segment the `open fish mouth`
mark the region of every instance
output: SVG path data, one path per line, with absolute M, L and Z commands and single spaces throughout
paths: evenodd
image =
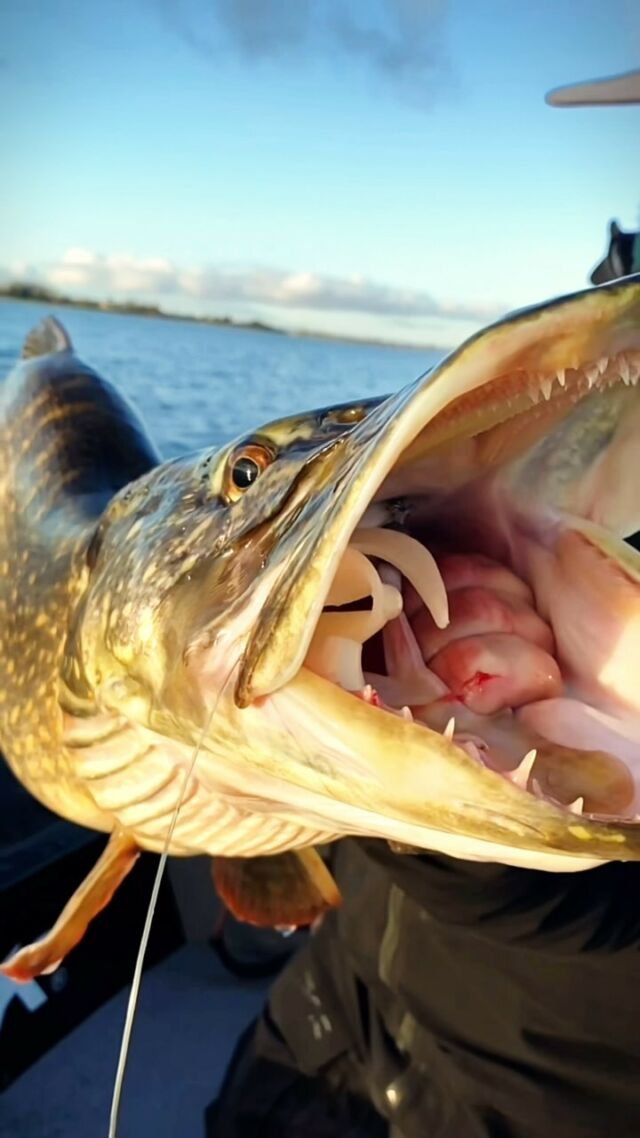
M 422 748 L 435 788 L 431 804 L 428 778 L 414 818 L 422 824 L 504 846 L 557 850 L 599 858 L 640 856 L 640 641 L 640 556 L 624 539 L 640 530 L 640 495 L 635 468 L 640 440 L 640 277 L 526 310 L 479 334 L 416 384 L 372 408 L 344 410 L 345 432 L 338 442 L 308 463 L 294 495 L 285 570 L 262 613 L 246 650 L 236 692 L 239 707 L 297 684 L 311 703 L 317 700 L 328 727 L 339 737 L 362 731 L 360 745 L 378 753 L 391 787 L 398 750 Z
M 1 965 L 4 974 L 24 979 L 56 966 L 132 867 L 139 848 L 212 854 L 219 864 L 217 882 L 236 913 L 267 923 L 308 921 L 340 899 L 312 845 L 353 833 L 464 857 L 557 871 L 588 868 L 602 861 L 640 859 L 640 555 L 628 539 L 640 533 L 640 275 L 516 313 L 472 338 L 433 371 L 394 395 L 281 420 L 220 451 L 160 464 L 129 409 L 73 356 L 64 330 L 50 325 L 36 331 L 8 388 L 4 434 L 10 458 L 6 492 L 12 591 L 5 605 L 14 646 L 33 641 L 40 674 L 31 662 L 17 683 L 13 656 L 5 670 L 4 739 L 10 760 L 27 788 L 66 816 L 113 832 L 103 855 L 47 936 Z M 64 457 L 53 507 L 23 501 L 41 455 Z M 270 855 L 286 856 L 285 887 L 268 872 L 252 873 L 251 861 Z M 21 431 L 36 406 L 43 412 L 26 454 Z M 24 511 L 25 521 L 17 550 L 12 527 Z M 87 456 L 87 422 L 98 440 Z M 60 415 L 65 391 L 74 415 Z

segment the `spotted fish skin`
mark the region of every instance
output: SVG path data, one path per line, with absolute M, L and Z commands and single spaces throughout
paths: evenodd
M 4 383 L 0 404 L 0 745 L 12 769 L 35 797 L 56 812 L 93 828 L 111 830 L 112 824 L 74 776 L 72 757 L 63 743 L 63 713 L 60 702 L 60 677 L 72 617 L 87 583 L 87 553 L 99 518 L 114 491 L 154 466 L 159 460 L 132 408 L 90 368 L 77 359 L 62 327 L 49 319 L 26 341 L 24 358 Z
M 269 535 L 261 536 L 261 524 L 282 502 L 312 440 L 322 445 L 345 429 L 340 414 L 317 412 L 275 424 L 268 444 L 287 451 L 266 492 L 231 512 L 221 488 L 231 447 L 162 464 L 135 411 L 112 387 L 76 357 L 65 330 L 50 318 L 28 335 L 21 362 L 8 377 L 0 397 L 0 747 L 20 782 L 48 808 L 72 821 L 111 834 L 103 853 L 46 935 L 20 949 L 0 965 L 0 973 L 22 983 L 56 968 L 136 863 L 140 849 L 163 850 L 172 825 L 171 854 L 215 853 L 214 875 L 221 896 L 237 915 L 266 924 L 307 922 L 341 900 L 336 887 L 312 844 L 336 837 L 329 829 L 268 811 L 261 814 L 243 782 L 241 795 L 225 776 L 230 744 L 223 744 L 224 760 L 184 778 L 209 717 L 211 690 L 202 691 L 184 661 L 192 640 L 216 638 L 212 628 L 233 624 L 234 604 L 244 599 L 268 551 Z M 254 855 L 280 854 L 254 873 Z
M 619 480 L 640 429 L 640 388 L 632 386 L 640 346 L 640 277 L 517 312 L 470 339 L 434 370 L 388 397 L 308 412 L 269 424 L 221 448 L 161 464 L 134 413 L 112 388 L 76 359 L 64 331 L 50 323 L 29 336 L 24 359 L 4 386 L 0 411 L 0 740 L 16 775 L 30 791 L 62 816 L 112 833 L 106 852 L 46 937 L 18 952 L 0 971 L 22 979 L 56 966 L 132 866 L 138 848 L 241 860 L 291 852 L 347 834 L 363 834 L 460 856 L 559 871 L 587 868 L 602 861 L 640 859 L 640 828 L 631 816 L 581 816 L 560 802 L 531 793 L 460 746 L 455 737 L 403 715 L 385 714 L 353 694 L 360 682 L 340 684 L 306 664 L 323 610 L 357 529 L 404 525 L 421 546 L 424 507 L 458 530 L 455 500 L 487 478 L 532 525 L 526 532 L 546 557 L 545 510 L 577 506 L 572 528 L 587 559 L 603 552 L 631 583 L 640 582 L 640 566 L 615 535 L 622 518 L 638 504 L 620 492 Z M 338 898 L 314 857 L 286 861 L 287 897 L 305 920 Z M 267 888 L 268 905 L 255 896 L 265 892 L 261 873 L 237 871 L 221 876 L 226 899 L 244 915 L 272 917 L 284 890 Z M 595 504 L 616 515 L 603 540 L 585 536 L 591 507 L 581 512 L 579 494 L 605 447 L 607 460 Z M 556 428 L 551 454 L 537 450 L 541 430 L 547 447 L 550 419 L 538 417 L 541 396 Z M 602 403 L 620 425 L 622 438 L 603 430 Z M 587 423 L 586 446 L 567 447 L 567 423 L 582 438 Z
M 258 604 L 268 603 L 268 587 L 259 597 L 255 583 L 275 546 L 295 553 L 287 500 L 308 455 L 334 443 L 361 418 L 360 406 L 301 414 L 271 425 L 263 441 L 279 457 L 261 481 L 259 495 L 248 495 L 230 509 L 223 490 L 229 458 L 237 443 L 162 463 L 135 412 L 113 387 L 77 359 L 62 327 L 48 320 L 28 337 L 24 358 L 7 379 L 0 404 L 1 473 L 0 477 L 0 745 L 19 780 L 51 810 L 82 825 L 129 835 L 142 849 L 161 850 L 178 803 L 185 792 L 169 852 L 179 854 L 211 853 L 227 856 L 276 853 L 333 836 L 326 828 L 255 810 L 256 802 L 227 777 L 234 735 L 218 748 L 223 757 L 201 762 L 186 788 L 183 777 L 209 716 L 219 677 L 203 686 L 188 665 L 190 652 L 206 659 L 208 645 L 232 629 L 233 648 L 221 656 L 225 677 L 241 651 Z

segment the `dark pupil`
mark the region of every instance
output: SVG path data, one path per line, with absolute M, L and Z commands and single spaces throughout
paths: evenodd
M 249 457 L 241 457 L 234 465 L 232 473 L 233 482 L 237 488 L 242 489 L 248 488 L 256 479 L 260 472 L 259 466 L 255 460 Z

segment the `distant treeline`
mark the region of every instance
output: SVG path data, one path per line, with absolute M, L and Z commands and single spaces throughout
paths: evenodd
M 0 287 L 0 298 L 4 298 L 45 303 L 60 306 L 67 306 L 112 313 L 189 321 L 191 322 L 276 333 L 282 331 L 258 321 L 244 322 L 235 321 L 227 317 L 201 317 L 169 312 L 157 306 L 137 303 L 130 301 L 125 302 L 108 300 L 100 301 L 88 298 L 73 298 L 34 283 L 24 282 L 14 282 Z
M 289 332 L 258 321 L 236 321 L 228 317 L 217 317 L 197 316 L 167 311 L 158 306 L 108 300 L 100 301 L 87 298 L 72 298 L 35 283 L 25 282 L 16 282 L 0 286 L 0 298 L 39 302 L 53 305 L 95 310 L 103 312 L 159 318 L 219 326 L 243 330 L 252 330 L 320 340 L 403 348 L 411 348 L 444 354 L 445 349 L 425 343 L 396 343 L 392 341 L 366 337 L 359 337 L 316 331 L 310 332 L 302 329 Z

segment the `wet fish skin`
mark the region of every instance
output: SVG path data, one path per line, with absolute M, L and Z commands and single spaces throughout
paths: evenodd
M 223 448 L 161 463 L 135 414 L 105 382 L 76 360 L 62 330 L 40 333 L 39 354 L 19 365 L 6 385 L 1 411 L 0 554 L 4 554 L 0 602 L 0 742 L 15 773 L 32 793 L 60 814 L 147 849 L 161 849 L 182 793 L 195 746 L 201 748 L 184 797 L 170 850 L 179 856 L 202 851 L 229 858 L 282 853 L 350 833 L 373 834 L 396 842 L 509 862 L 530 853 L 548 868 L 579 868 L 614 858 L 640 858 L 640 826 L 575 817 L 483 768 L 440 732 L 378 713 L 301 666 L 333 574 L 365 508 L 394 511 L 415 470 L 429 471 L 432 423 L 454 398 L 484 384 L 489 369 L 555 371 L 640 342 L 640 280 L 573 296 L 521 313 L 474 337 L 432 372 L 394 395 L 282 419 Z M 250 447 L 268 456 L 256 485 L 235 496 L 230 478 L 236 459 Z M 562 486 L 566 497 L 583 476 L 579 462 Z M 55 944 L 46 960 L 39 956 L 30 968 L 55 963 Z
M 104 682 L 131 695 L 148 680 L 157 701 L 172 682 L 172 653 L 190 639 L 190 629 L 231 619 L 235 603 L 249 592 L 275 541 L 286 535 L 286 522 L 266 533 L 300 467 L 315 448 L 329 446 L 346 431 L 337 408 L 284 420 L 270 429 L 269 442 L 280 459 L 261 481 L 260 495 L 246 496 L 230 510 L 221 497 L 220 477 L 235 445 L 162 464 L 137 414 L 111 386 L 76 357 L 64 331 L 57 326 L 55 338 L 44 342 L 54 350 L 22 360 L 5 382 L 0 409 L 0 744 L 13 771 L 34 795 L 59 814 L 98 828 L 109 829 L 111 824 L 86 793 L 73 771 L 73 753 L 65 746 L 63 715 L 80 716 L 89 733 L 101 709 L 95 695 Z M 184 688 L 175 694 L 174 716 L 183 701 L 201 726 L 203 710 L 197 694 Z M 149 654 L 149 621 L 153 622 L 153 651 Z M 100 739 L 106 730 L 102 721 L 95 734 Z
M 110 850 L 70 903 L 52 935 L 21 951 L 1 970 L 21 981 L 54 967 L 94 914 L 92 909 L 130 869 L 139 847 L 157 849 L 163 842 L 130 836 L 115 810 L 100 804 L 97 788 L 114 770 L 116 784 L 126 755 L 127 774 L 150 753 L 149 730 L 166 728 L 173 743 L 169 763 L 188 762 L 208 711 L 199 692 L 181 674 L 181 651 L 204 620 L 227 622 L 235 602 L 248 592 L 268 555 L 269 540 L 260 532 L 288 492 L 291 480 L 313 448 L 330 446 L 359 416 L 359 404 L 301 415 L 272 426 L 268 446 L 286 453 L 261 486 L 262 498 L 247 497 L 231 511 L 221 496 L 220 478 L 234 446 L 162 464 L 136 411 L 96 372 L 78 359 L 64 329 L 51 318 L 35 329 L 26 342 L 24 356 L 3 385 L 0 409 L 0 746 L 13 773 L 42 804 L 69 820 L 111 834 Z M 314 869 L 309 850 L 302 876 L 310 881 L 309 896 L 317 906 L 316 889 L 327 896 L 326 871 Z M 122 712 L 123 707 L 137 716 L 133 729 Z M 314 827 L 310 838 L 330 836 Z M 197 835 L 193 853 L 201 849 L 202 835 Z M 237 819 L 244 822 L 248 812 L 239 809 Z
M 639 344 L 640 288 L 636 279 L 553 302 L 519 313 L 478 334 L 429 374 L 384 400 L 279 422 L 235 445 L 262 444 L 275 456 L 256 485 L 225 511 L 223 540 L 211 562 L 204 553 L 196 588 L 184 578 L 164 614 L 157 608 L 156 632 L 171 624 L 170 614 L 180 612 L 179 635 L 172 645 L 172 656 L 193 664 L 198 655 L 210 658 L 208 695 L 216 701 L 216 720 L 202 741 L 201 776 L 226 783 L 227 801 L 246 801 L 249 786 L 274 817 L 313 820 L 329 831 L 370 833 L 440 849 L 436 833 L 445 832 L 452 853 L 470 849 L 453 836 L 466 835 L 474 849 L 507 861 L 514 851 L 561 852 L 584 863 L 640 855 L 640 829 L 626 822 L 574 818 L 550 802 L 520 795 L 509 782 L 478 768 L 463 751 L 422 726 L 370 719 L 370 710 L 354 707 L 350 697 L 300 670 L 329 582 L 364 508 L 374 499 L 385 501 L 402 491 L 408 465 L 429 456 L 431 424 L 448 403 L 468 390 L 482 387 L 488 375 L 531 370 L 534 376 L 572 368 Z M 171 685 L 161 687 L 167 669 L 162 662 L 156 674 L 149 663 L 142 687 L 152 693 L 149 724 L 160 733 L 196 745 L 206 706 L 189 705 L 193 666 L 171 674 Z M 210 460 L 212 484 L 220 496 L 232 446 Z M 579 485 L 591 450 L 581 466 L 572 452 L 569 486 Z M 321 723 L 334 725 L 342 745 L 323 739 Z M 129 715 L 124 688 L 109 705 Z M 580 431 L 599 430 L 598 408 Z M 503 416 L 499 405 L 483 425 L 485 431 Z M 91 655 L 96 659 L 102 635 L 96 624 Z M 112 574 L 117 554 L 116 541 L 105 563 Z M 202 611 L 202 597 L 214 597 L 213 609 Z M 128 658 L 128 682 L 139 673 Z M 145 658 L 144 645 L 133 652 L 137 661 Z M 343 744 L 346 730 L 353 743 L 347 752 Z M 622 402 L 617 415 L 628 414 L 627 402 Z M 569 491 L 561 478 L 564 506 Z M 146 623 L 138 612 L 137 629 Z M 424 773 L 427 748 L 431 763 Z
M 116 391 L 77 358 L 62 328 L 52 323 L 45 346 L 54 350 L 25 358 L 5 381 L 0 397 L 0 745 L 14 773 L 44 805 L 75 821 L 100 829 L 111 829 L 85 789 L 74 779 L 70 759 L 62 741 L 62 718 L 59 697 L 59 682 L 70 618 L 80 602 L 88 580 L 84 556 L 97 521 L 111 495 L 159 460 L 135 414 Z

